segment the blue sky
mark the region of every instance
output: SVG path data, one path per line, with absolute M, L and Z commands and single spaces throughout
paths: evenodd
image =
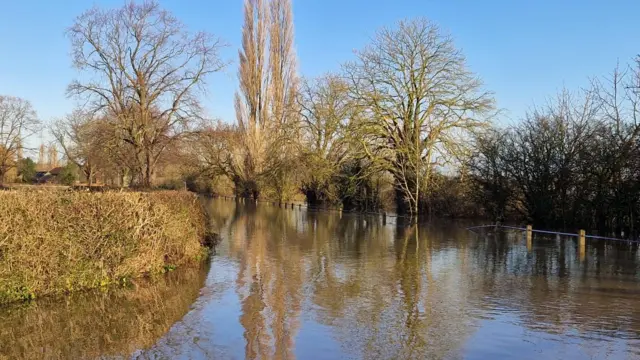
M 299 69 L 302 75 L 313 76 L 339 69 L 341 63 L 353 58 L 353 50 L 363 48 L 378 27 L 393 24 L 403 18 L 424 16 L 436 22 L 453 36 L 457 46 L 466 54 L 470 68 L 483 79 L 487 88 L 495 93 L 499 107 L 505 110 L 503 121 L 517 120 L 534 104 L 541 104 L 563 87 L 576 89 L 587 84 L 590 76 L 607 75 L 618 62 L 627 63 L 640 52 L 640 23 L 636 20 L 640 9 L 640 1 L 588 1 L 572 1 L 412 0 L 294 0 L 294 12 Z M 69 56 L 69 42 L 63 33 L 75 17 L 95 3 L 105 7 L 123 5 L 123 0 L 86 1 L 2 0 L 0 6 L 0 94 L 19 96 L 31 101 L 44 122 L 71 111 L 74 101 L 65 97 L 65 88 L 75 75 Z M 236 88 L 237 51 L 240 41 L 242 21 L 242 0 L 160 0 L 161 5 L 170 10 L 192 29 L 209 31 L 224 39 L 229 45 L 222 54 L 233 63 L 224 72 L 211 78 L 204 102 L 210 115 L 234 122 L 233 95 Z

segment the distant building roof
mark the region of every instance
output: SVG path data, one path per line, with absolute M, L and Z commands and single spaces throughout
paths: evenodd
M 63 168 L 64 167 L 56 167 L 48 171 L 49 174 L 56 176 L 60 174 L 62 172 Z

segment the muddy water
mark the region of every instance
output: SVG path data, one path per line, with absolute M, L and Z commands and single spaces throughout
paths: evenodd
M 221 234 L 222 240 L 208 270 L 179 269 L 167 281 L 134 291 L 96 294 L 0 310 L 0 358 L 59 358 L 222 359 L 539 359 L 640 358 L 640 263 L 637 246 L 589 241 L 582 259 L 573 238 L 535 237 L 530 248 L 520 232 L 468 232 L 462 223 L 442 221 L 411 228 L 390 217 L 385 224 L 381 218 L 250 205 L 217 200 L 207 203 L 214 228 Z
M 169 273 L 166 277 L 153 282 L 137 281 L 133 288 L 113 290 L 106 292 L 99 291 L 79 293 L 63 298 L 43 298 L 28 304 L 21 304 L 0 308 L 0 359 L 85 359 L 127 357 L 138 349 L 151 347 L 178 321 L 186 315 L 196 300 L 208 274 L 208 267 L 195 269 L 187 268 Z

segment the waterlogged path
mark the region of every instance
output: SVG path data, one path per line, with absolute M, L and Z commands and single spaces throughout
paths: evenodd
M 213 225 L 223 237 L 209 268 L 177 270 L 163 281 L 127 291 L 76 295 L 64 300 L 39 301 L 31 305 L 0 309 L 0 358 L 34 358 L 253 359 L 621 359 L 640 358 L 640 261 L 637 245 L 588 242 L 584 261 L 579 256 L 574 239 L 534 236 L 533 249 L 528 249 L 521 233 L 509 232 L 473 234 L 460 223 L 443 222 L 417 227 L 408 227 L 373 217 L 249 205 L 211 199 L 207 204 Z

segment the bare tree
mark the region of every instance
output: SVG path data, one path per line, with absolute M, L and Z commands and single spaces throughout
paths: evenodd
M 296 57 L 294 47 L 294 34 L 292 9 L 290 0 L 271 0 L 269 9 L 270 13 L 269 36 L 270 43 L 269 50 L 270 92 L 269 104 L 271 108 L 270 115 L 275 123 L 279 125 L 287 125 L 295 115 L 296 99 L 298 84 L 296 61 Z
M 295 134 L 295 125 L 292 119 L 296 117 L 295 104 L 297 81 L 293 43 L 293 22 L 290 0 L 273 0 L 266 2 L 262 0 L 246 0 L 244 8 L 245 14 L 242 42 L 242 49 L 239 54 L 240 61 L 238 75 L 240 83 L 240 93 L 236 94 L 235 102 L 238 125 L 242 138 L 242 150 L 243 156 L 235 158 L 230 169 L 239 192 L 245 196 L 260 197 L 261 183 L 267 180 L 272 180 L 273 185 L 280 186 L 286 179 L 283 175 L 290 160 L 283 157 L 291 153 L 291 141 Z M 276 189 L 279 198 L 283 196 L 281 189 Z
M 487 131 L 476 135 L 474 143 L 474 151 L 472 155 L 468 160 L 466 164 L 469 170 L 475 190 L 474 193 L 477 204 L 481 204 L 489 216 L 497 222 L 501 222 L 505 220 L 508 206 L 512 200 L 513 194 L 510 178 L 505 165 L 504 142 L 505 144 L 505 131 L 501 129 L 490 129 Z
M 246 0 L 244 6 L 244 23 L 242 37 L 242 49 L 239 53 L 239 66 L 238 75 L 240 86 L 240 93 L 235 94 L 235 107 L 238 124 L 242 137 L 243 156 L 234 158 L 230 171 L 236 185 L 236 190 L 246 195 L 251 195 L 255 198 L 259 197 L 258 177 L 263 171 L 263 166 L 266 155 L 266 143 L 271 130 L 268 117 L 268 101 L 267 92 L 268 88 L 267 55 L 267 37 L 268 15 L 265 3 L 261 0 Z
M 59 163 L 58 150 L 55 143 L 51 143 L 48 147 L 47 159 L 47 163 L 49 167 L 53 168 L 57 167 Z
M 45 155 L 46 151 L 46 147 L 44 143 L 41 143 L 39 147 L 38 157 L 38 161 L 37 163 L 38 165 L 45 166 L 46 164 Z
M 634 66 L 622 69 L 618 64 L 608 77 L 597 78 L 592 81 L 594 97 L 599 106 L 600 123 L 589 148 L 583 150 L 584 169 L 588 169 L 590 188 L 592 192 L 590 209 L 595 209 L 595 226 L 601 231 L 612 231 L 619 235 L 623 230 L 627 233 L 636 231 L 634 224 L 640 212 L 640 195 L 637 184 L 640 176 L 638 162 L 640 150 L 640 63 L 637 58 Z
M 6 173 L 15 167 L 25 139 L 39 131 L 41 124 L 30 102 L 26 100 L 16 97 L 0 95 L 0 185 L 4 182 Z
M 270 0 L 270 17 L 269 38 L 270 42 L 269 53 L 270 86 L 269 93 L 270 115 L 273 126 L 272 138 L 268 145 L 266 175 L 276 198 L 280 201 L 288 200 L 297 190 L 296 162 L 299 133 L 299 112 L 297 108 L 298 79 L 294 46 L 294 33 L 291 0 Z
M 234 159 L 243 156 L 243 153 L 233 153 L 242 148 L 241 144 L 241 135 L 236 126 L 217 121 L 218 122 L 212 122 L 207 126 L 203 127 L 197 135 L 191 138 L 190 147 L 193 158 L 196 160 L 199 173 L 204 174 L 211 178 L 215 178 L 219 176 L 226 176 L 233 180 L 234 173 L 232 171 Z
M 336 75 L 329 74 L 312 81 L 303 81 L 300 89 L 299 104 L 301 111 L 301 145 L 305 168 L 305 176 L 302 183 L 302 189 L 306 196 L 309 203 L 328 201 L 336 201 L 338 196 L 333 186 L 343 164 L 350 158 L 350 146 L 349 127 L 351 118 L 356 114 L 357 108 L 349 95 L 348 83 Z
M 585 188 L 578 186 L 580 178 L 584 173 L 578 168 L 578 162 L 589 148 L 591 139 L 599 127 L 597 119 L 598 115 L 599 103 L 591 92 L 582 92 L 574 94 L 564 90 L 546 106 L 536 108 L 524 118 L 521 123 L 509 130 L 503 139 L 504 150 L 501 159 L 509 176 L 513 179 L 513 185 L 521 198 L 523 214 L 537 225 L 556 226 L 564 226 L 563 222 L 570 217 L 571 194 L 582 197 L 586 194 L 577 194 Z
M 223 45 L 221 41 L 204 32 L 189 33 L 184 25 L 171 14 L 163 9 L 154 1 L 145 1 L 140 4 L 129 2 L 119 9 L 102 9 L 95 7 L 79 16 L 68 32 L 71 41 L 74 66 L 81 71 L 89 73 L 85 80 L 72 82 L 68 89 L 69 94 L 86 99 L 91 111 L 111 116 L 117 134 L 131 149 L 139 165 L 141 173 L 141 186 L 150 187 L 157 162 L 169 145 L 191 130 L 193 120 L 199 117 L 201 110 L 197 95 L 202 91 L 207 76 L 222 69 L 225 64 L 220 60 L 219 51 Z
M 450 37 L 443 34 L 437 26 L 424 18 L 399 22 L 397 29 L 384 28 L 378 32 L 370 45 L 357 53 L 357 61 L 348 64 L 345 68 L 347 77 L 351 83 L 352 95 L 366 113 L 359 125 L 364 150 L 380 169 L 390 171 L 395 179 L 399 208 L 418 216 L 420 188 L 426 189 L 429 183 L 429 177 L 434 167 L 445 164 L 465 150 L 466 134 L 485 125 L 485 116 L 493 107 L 494 100 L 489 93 L 482 91 L 482 82 L 468 70 L 464 56 L 455 47 Z
M 100 119 L 95 118 L 92 114 L 78 109 L 68 115 L 63 119 L 56 120 L 51 129 L 51 133 L 64 152 L 64 154 L 68 161 L 74 163 L 84 174 L 89 185 L 91 185 L 105 156 L 104 151 L 106 143 L 100 133 Z

